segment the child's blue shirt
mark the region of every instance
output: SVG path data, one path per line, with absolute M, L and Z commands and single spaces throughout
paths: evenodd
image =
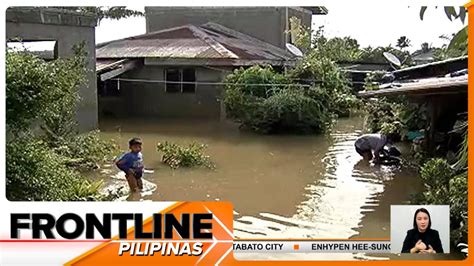
M 119 169 L 125 172 L 128 172 L 129 168 L 135 171 L 137 177 L 141 177 L 143 173 L 143 167 L 144 169 L 143 161 L 143 157 L 141 152 L 138 153 L 128 152 L 122 155 L 117 161 L 123 161 L 119 166 L 118 164 Z

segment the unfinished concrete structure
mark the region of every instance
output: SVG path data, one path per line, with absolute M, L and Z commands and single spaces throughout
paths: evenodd
M 80 14 L 76 12 L 55 8 L 33 7 L 12 7 L 7 9 L 6 14 L 6 37 L 7 41 L 20 40 L 24 42 L 39 41 L 56 41 L 55 51 L 54 53 L 56 57 L 69 57 L 74 55 L 73 46 L 84 43 L 86 51 L 88 55 L 88 64 L 87 83 L 79 88 L 79 92 L 81 100 L 77 108 L 77 118 L 80 130 L 84 131 L 97 128 L 98 122 L 97 87 L 95 68 L 95 27 L 97 22 L 95 16 Z
M 290 37 L 287 31 L 291 28 L 290 21 L 290 17 L 296 17 L 300 19 L 303 26 L 307 28 L 311 28 L 312 15 L 322 15 L 327 14 L 327 8 L 320 6 L 314 7 L 146 7 L 146 30 L 148 33 L 187 24 L 198 25 L 204 24 L 208 22 L 213 22 L 240 32 L 282 48 L 285 48 L 285 43 L 290 42 Z

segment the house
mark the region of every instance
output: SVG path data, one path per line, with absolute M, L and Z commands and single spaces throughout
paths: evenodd
M 20 41 L 30 44 L 42 42 L 48 42 L 53 43 L 49 49 L 47 46 L 47 51 L 36 52 L 42 57 L 48 60 L 53 60 L 60 57 L 69 57 L 74 55 L 73 46 L 83 43 L 86 51 L 89 57 L 87 68 L 90 70 L 86 77 L 87 83 L 79 88 L 79 95 L 82 100 L 77 107 L 77 119 L 80 131 L 85 131 L 97 128 L 98 122 L 98 115 L 97 94 L 95 68 L 95 27 L 97 23 L 97 17 L 59 8 L 41 7 L 11 7 L 6 10 L 6 36 L 7 44 Z
M 182 117 L 217 118 L 224 119 L 225 115 L 222 97 L 223 81 L 226 75 L 236 68 L 253 66 L 259 64 L 266 64 L 282 69 L 295 63 L 295 56 L 282 48 L 230 28 L 211 22 L 196 26 L 189 24 L 104 43 L 96 46 L 99 102 L 100 114 L 120 117 L 130 116 L 172 118 Z
M 360 91 L 364 89 L 365 81 L 366 76 L 370 73 L 375 72 L 389 72 L 392 68 L 388 61 L 385 63 L 368 62 L 358 61 L 349 62 L 343 61 L 336 62 L 341 69 L 341 70 L 347 77 L 351 85 L 352 91 L 356 92 Z
M 404 96 L 410 101 L 421 103 L 426 103 L 428 108 L 428 125 L 425 131 L 429 150 L 433 153 L 438 145 L 444 145 L 447 143 L 448 135 L 458 120 L 467 114 L 468 64 L 468 57 L 465 56 L 406 68 L 391 72 L 392 81 L 384 84 L 381 84 L 377 90 L 363 91 L 359 92 L 359 96 L 367 98 L 378 97 L 393 97 Z
M 285 49 L 285 44 L 292 41 L 287 31 L 291 28 L 290 22 L 290 18 L 295 17 L 301 21 L 301 25 L 306 28 L 312 28 L 312 15 L 324 15 L 329 12 L 324 6 L 308 6 L 306 7 L 145 7 L 146 21 L 146 32 L 153 32 L 186 24 L 201 25 L 209 22 L 213 22 L 261 40 L 279 47 Z
M 435 61 L 435 49 L 430 49 L 426 50 L 418 50 L 414 52 L 413 51 L 412 58 L 413 62 L 417 65 L 430 63 Z

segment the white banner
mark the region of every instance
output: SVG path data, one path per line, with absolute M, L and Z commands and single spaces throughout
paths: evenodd
M 286 240 L 254 240 L 250 241 L 246 240 L 235 240 L 233 246 L 234 253 L 391 253 L 390 242 L 389 240 L 366 240 L 362 241 L 356 240 L 302 240 L 298 241 Z

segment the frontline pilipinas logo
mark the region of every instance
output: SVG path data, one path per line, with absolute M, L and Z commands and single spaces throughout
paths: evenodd
M 146 219 L 139 213 L 108 213 L 97 215 L 88 212 L 84 218 L 74 213 L 67 213 L 57 217 L 44 213 L 11 213 L 11 222 L 10 235 L 11 239 L 40 239 L 45 240 L 58 238 L 67 240 L 86 239 L 108 239 L 104 243 L 70 261 L 65 265 L 100 265 L 138 263 L 150 263 L 209 264 L 220 264 L 228 260 L 228 262 L 234 261 L 231 254 L 232 249 L 233 235 L 232 231 L 233 217 L 232 204 L 223 202 L 184 202 L 175 204 L 169 208 Z M 118 235 L 112 237 L 112 231 L 118 231 Z M 127 228 L 127 224 L 134 224 L 132 228 Z

